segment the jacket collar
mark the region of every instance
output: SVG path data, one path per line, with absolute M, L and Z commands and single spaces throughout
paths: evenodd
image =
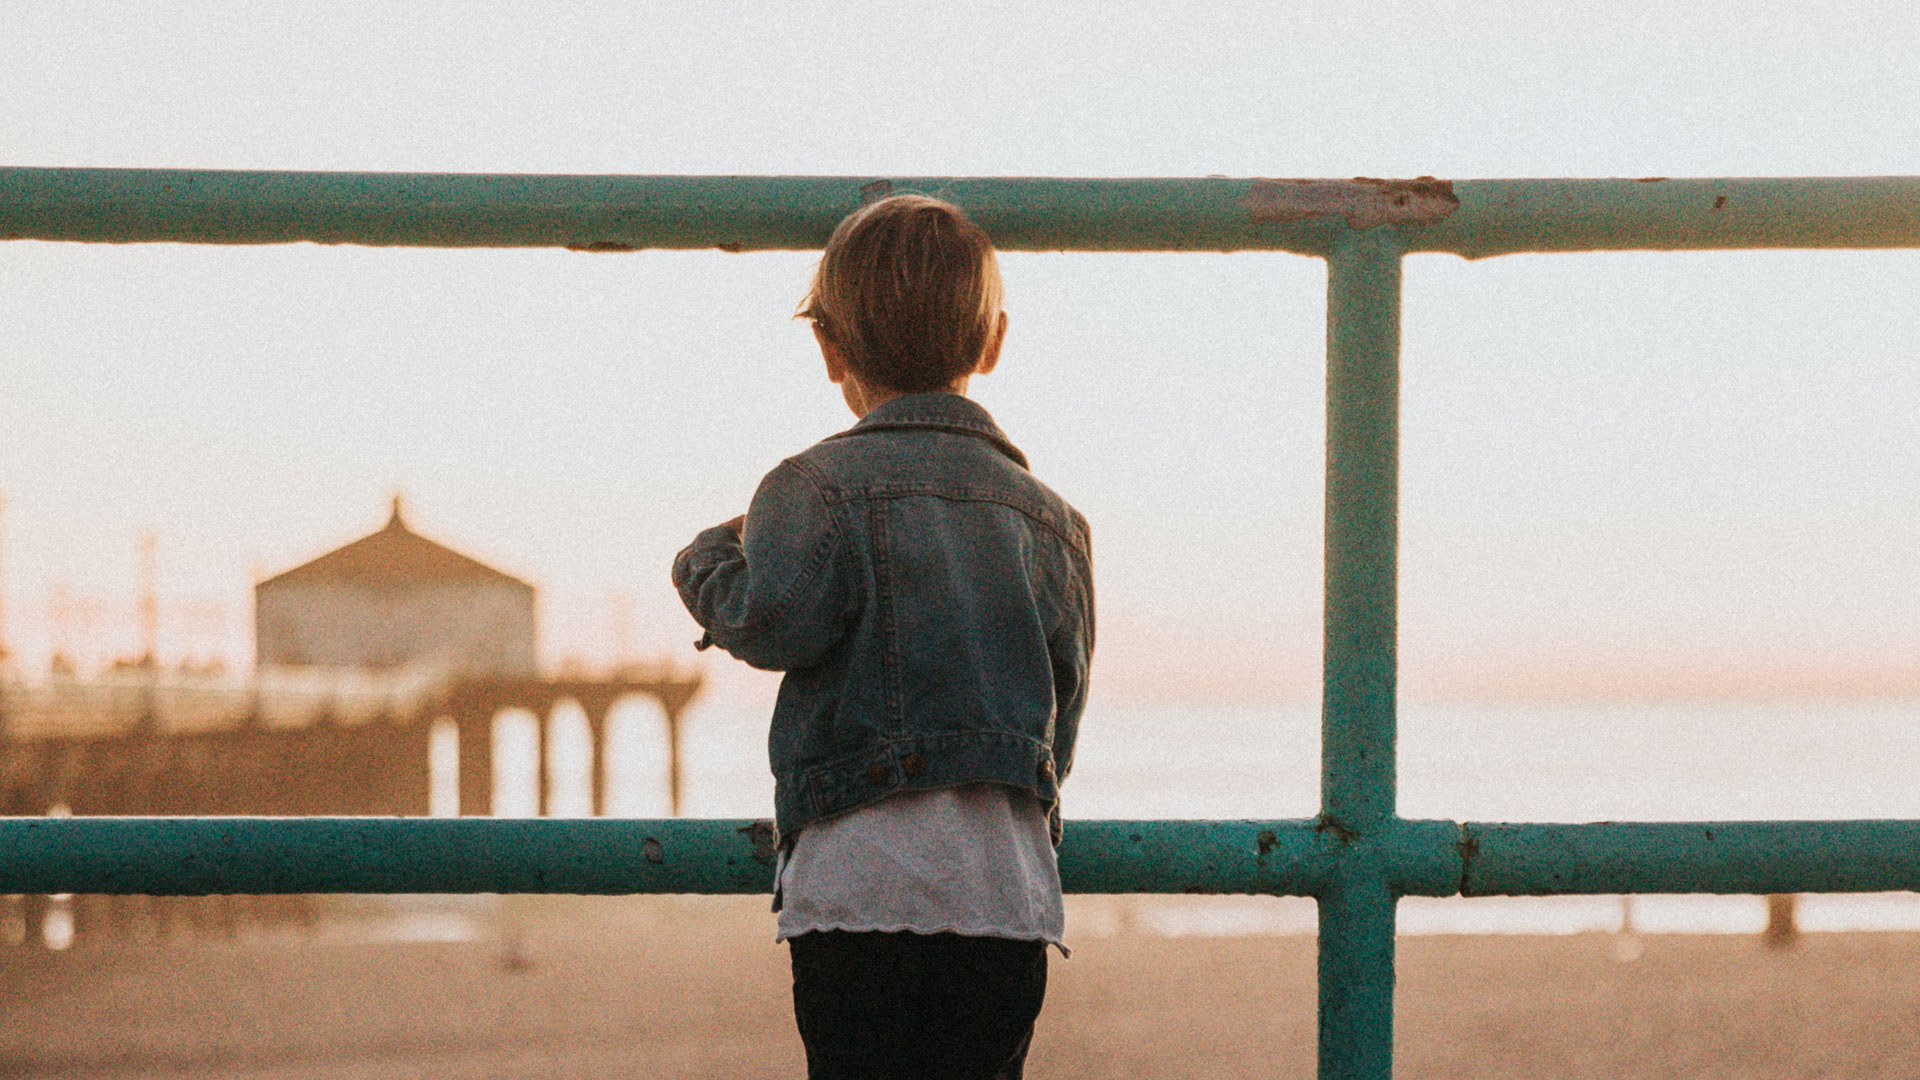
M 902 395 L 885 402 L 871 410 L 852 428 L 830 437 L 836 439 L 879 431 L 907 429 L 935 429 L 983 438 L 1024 469 L 1029 467 L 1026 456 L 1011 443 L 984 408 L 965 396 L 943 392 Z

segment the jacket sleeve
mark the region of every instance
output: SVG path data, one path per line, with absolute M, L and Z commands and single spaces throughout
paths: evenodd
M 764 478 L 751 503 L 741 535 L 722 525 L 704 530 L 675 559 L 671 576 L 685 606 L 706 632 L 700 647 L 714 644 L 757 669 L 782 671 L 812 666 L 842 640 L 857 613 L 857 599 L 845 566 L 844 539 L 830 505 L 807 473 L 791 462 L 784 462 Z
M 1090 563 L 1081 563 L 1073 574 L 1075 596 L 1067 617 L 1059 628 L 1049 637 L 1048 646 L 1056 693 L 1056 712 L 1054 742 L 1056 767 L 1061 781 L 1071 772 L 1080 721 L 1087 702 L 1090 667 L 1095 641 L 1095 612 Z

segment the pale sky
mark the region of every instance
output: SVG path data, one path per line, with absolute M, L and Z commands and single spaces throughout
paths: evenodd
M 358 170 L 899 175 L 1695 176 L 1920 174 L 1920 24 L 1907 3 L 1031 5 L 675 4 L 360 4 L 103 4 L 13 2 L 0 9 L 0 164 Z M 99 649 L 130 648 L 137 537 L 158 533 L 169 653 L 211 649 L 224 619 L 228 659 L 243 660 L 249 583 L 381 525 L 390 492 L 404 490 L 418 528 L 541 586 L 548 657 L 608 655 L 617 593 L 631 597 L 633 645 L 690 660 L 693 631 L 665 579 L 670 556 L 699 527 L 733 515 L 776 460 L 850 423 L 792 312 L 813 256 L 60 245 L 0 243 L 0 492 L 4 492 L 6 635 L 30 660 L 45 655 L 53 590 L 90 604 Z M 1405 680 L 1418 695 L 1920 692 L 1920 252 L 1770 252 L 1411 259 L 1406 279 L 1402 638 Z M 1007 255 L 1011 335 L 1001 370 L 975 387 L 1043 477 L 1093 520 L 1102 627 L 1095 683 L 1113 697 L 1310 697 L 1318 668 L 1323 266 L 1274 255 Z

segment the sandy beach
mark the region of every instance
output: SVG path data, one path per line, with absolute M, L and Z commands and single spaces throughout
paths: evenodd
M 790 1020 L 785 950 L 770 943 L 771 918 L 758 897 L 507 901 L 504 925 L 520 927 L 525 966 L 515 967 L 501 938 L 449 943 L 380 944 L 286 934 L 229 941 L 79 945 L 64 953 L 0 950 L 0 1076 L 318 1080 L 436 1078 L 792 1077 L 802 1075 L 802 1054 Z M 1806 934 L 1792 949 L 1768 950 L 1752 936 L 1649 935 L 1637 961 L 1617 960 L 1611 934 L 1408 937 L 1401 942 L 1400 1075 L 1411 1077 L 1920 1077 L 1920 934 Z M 1314 945 L 1310 936 L 1171 938 L 1127 931 L 1078 940 L 1072 961 L 1053 960 L 1050 993 L 1028 1072 L 1033 1078 L 1311 1077 Z

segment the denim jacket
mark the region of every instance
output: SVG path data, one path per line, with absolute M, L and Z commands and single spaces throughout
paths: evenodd
M 1086 519 L 1028 472 L 1025 459 L 978 404 L 956 394 L 904 395 L 874 408 L 853 427 L 785 460 L 763 479 L 751 503 L 742 535 L 723 525 L 705 530 L 674 560 L 673 583 L 710 643 L 757 668 L 785 672 L 771 724 L 769 750 L 776 783 L 776 829 L 787 838 L 812 821 L 857 809 L 902 791 L 986 781 L 1019 787 L 1049 805 L 1056 844 L 1059 838 L 1058 786 L 1070 770 L 1094 640 L 1094 605 Z

